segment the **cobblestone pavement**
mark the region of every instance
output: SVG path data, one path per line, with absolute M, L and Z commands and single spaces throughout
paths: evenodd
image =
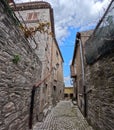
M 52 109 L 52 110 L 47 116 L 44 122 L 39 122 L 34 126 L 33 130 L 93 130 L 92 127 L 89 126 L 86 120 L 85 120 L 77 106 L 72 105 L 71 101 L 62 101 L 58 103 L 56 107 Z

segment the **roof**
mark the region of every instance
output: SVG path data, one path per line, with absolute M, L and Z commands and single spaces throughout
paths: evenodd
M 40 1 L 37 1 L 33 2 L 28 2 L 20 3 L 16 3 L 16 8 L 14 8 L 15 11 L 22 10 L 26 10 L 35 9 L 39 9 L 44 8 L 42 9 L 47 8 L 51 8 L 51 6 L 48 2 Z M 13 7 L 13 6 L 12 5 L 12 7 Z
M 72 62 L 71 65 L 75 64 L 74 63 L 75 57 L 76 57 L 77 47 L 79 41 L 77 40 L 78 36 L 77 37 L 78 32 L 76 35 L 76 36 L 74 49 Z M 80 38 L 83 37 L 90 37 L 90 36 L 93 32 L 93 30 L 90 30 L 86 31 L 80 32 Z

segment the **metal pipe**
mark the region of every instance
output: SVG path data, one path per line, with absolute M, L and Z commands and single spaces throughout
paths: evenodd
M 87 97 L 86 90 L 86 86 L 84 84 L 84 115 L 86 118 L 87 114 Z
M 87 100 L 86 89 L 85 82 L 85 78 L 84 73 L 85 75 L 84 67 L 84 63 L 83 50 L 81 38 L 81 36 L 79 32 L 79 37 L 77 37 L 78 42 L 80 47 L 80 51 L 81 61 L 82 73 L 82 77 L 83 85 L 82 83 L 83 89 L 84 103 L 84 115 L 86 118 L 87 114 Z
M 36 87 L 34 85 L 31 92 L 31 99 L 30 108 L 30 112 L 29 116 L 30 114 L 29 119 L 29 129 L 32 129 L 32 126 L 33 122 L 32 124 L 33 120 L 33 115 L 34 103 L 34 99 Z
M 84 63 L 83 52 L 82 43 L 81 39 L 77 39 L 79 38 L 76 39 L 79 41 L 80 50 L 81 62 L 82 74 L 83 86 L 84 84 L 84 72 L 85 74 L 84 69 Z

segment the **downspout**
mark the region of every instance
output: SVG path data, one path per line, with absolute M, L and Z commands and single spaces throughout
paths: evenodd
M 84 63 L 83 50 L 81 38 L 81 34 L 79 33 L 77 33 L 77 38 L 80 48 L 81 64 L 82 72 L 82 83 L 83 89 L 84 103 L 84 115 L 86 118 L 87 114 L 87 105 L 86 96 L 86 92 L 85 79 L 85 75 L 84 77 L 85 73 L 84 68 Z
M 80 51 L 81 61 L 82 73 L 83 87 L 84 85 L 84 62 L 83 53 L 82 42 L 80 38 L 79 40 Z
M 34 103 L 34 99 L 36 87 L 34 85 L 31 92 L 31 101 L 30 105 L 31 103 L 30 108 L 30 113 L 29 116 L 30 114 L 29 119 L 29 129 L 32 129 L 33 116 Z

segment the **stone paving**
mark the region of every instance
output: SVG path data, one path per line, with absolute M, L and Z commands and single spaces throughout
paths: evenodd
M 91 126 L 89 126 L 87 122 L 82 115 L 79 109 L 75 104 L 75 106 L 70 102 L 72 101 L 62 101 L 60 102 L 59 102 L 55 108 L 54 107 L 50 113 L 49 113 L 44 121 L 45 122 L 39 122 L 34 126 L 33 130 L 93 130 Z

